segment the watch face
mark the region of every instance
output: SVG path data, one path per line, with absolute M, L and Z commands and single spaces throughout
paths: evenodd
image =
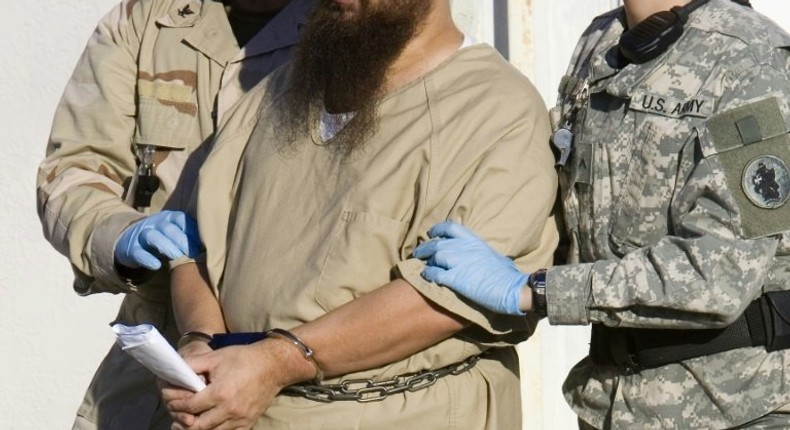
M 545 287 L 546 277 L 546 269 L 540 269 L 530 274 L 529 282 L 531 287 Z
M 541 317 L 547 316 L 547 306 L 545 292 L 546 269 L 541 269 L 532 273 L 529 278 L 529 285 L 532 291 L 532 312 Z

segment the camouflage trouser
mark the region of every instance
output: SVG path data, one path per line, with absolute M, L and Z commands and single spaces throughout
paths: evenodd
M 790 405 L 785 405 L 784 407 L 772 413 L 759 418 L 743 425 L 731 428 L 726 430 L 783 430 L 790 429 Z M 578 422 L 580 430 L 597 430 L 596 428 L 579 419 Z

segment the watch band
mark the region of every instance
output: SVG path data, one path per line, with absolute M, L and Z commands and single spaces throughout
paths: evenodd
M 528 284 L 532 292 L 532 312 L 533 312 L 542 318 L 547 316 L 547 305 L 545 292 L 546 278 L 546 269 L 539 269 L 529 275 Z

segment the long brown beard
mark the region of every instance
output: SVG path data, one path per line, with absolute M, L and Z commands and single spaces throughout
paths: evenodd
M 355 112 L 353 119 L 327 143 L 346 157 L 362 146 L 378 129 L 378 106 L 383 96 L 388 70 L 409 42 L 419 31 L 430 11 L 432 2 L 425 0 L 390 0 L 372 6 L 365 0 L 356 14 L 350 17 L 342 17 L 337 5 L 332 0 L 321 0 L 315 7 L 296 53 L 289 88 L 282 107 L 279 111 L 278 128 L 284 143 L 289 144 L 308 134 L 324 110 L 330 113 Z

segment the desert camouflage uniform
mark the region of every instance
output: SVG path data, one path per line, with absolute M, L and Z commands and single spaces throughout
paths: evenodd
M 150 212 L 181 207 L 186 203 L 208 142 L 227 109 L 264 76 L 289 59 L 312 1 L 294 0 L 240 50 L 232 32 L 222 2 L 205 0 L 124 0 L 100 21 L 75 69 L 57 109 L 45 158 L 38 173 L 38 209 L 46 237 L 58 251 L 69 257 L 75 274 L 74 289 L 82 296 L 99 292 L 126 293 L 117 320 L 128 324 L 150 323 L 159 327 L 172 342 L 178 336 L 170 308 L 169 280 L 166 267 L 142 283 L 121 277 L 114 268 L 113 253 L 115 242 L 124 228 L 145 215 L 125 205 L 121 197 L 136 166 L 135 145 L 147 144 L 156 146 L 155 173 L 162 182 L 152 201 Z M 165 411 L 157 408 L 159 397 L 152 374 L 114 347 L 99 368 L 80 408 L 74 428 L 105 428 L 118 429 L 169 428 Z
M 728 0 L 713 0 L 692 14 L 682 37 L 664 55 L 642 65 L 632 64 L 616 68 L 617 43 L 624 29 L 622 8 L 598 17 L 584 33 L 561 87 L 559 104 L 551 113 L 556 128 L 570 121 L 574 137 L 572 158 L 560 171 L 566 228 L 570 244 L 569 265 L 551 268 L 547 275 L 548 317 L 552 324 L 601 324 L 611 327 L 678 329 L 718 328 L 732 323 L 762 292 L 790 289 L 790 205 L 780 205 L 790 190 L 787 165 L 790 161 L 788 50 L 790 37 L 762 15 Z M 579 417 L 598 428 L 643 429 L 725 428 L 744 425 L 790 402 L 790 351 L 767 353 L 763 347 L 746 347 L 641 371 L 593 364 L 589 357 L 575 366 L 564 384 L 565 397 Z M 771 168 L 776 175 L 773 188 L 760 188 L 758 183 Z

